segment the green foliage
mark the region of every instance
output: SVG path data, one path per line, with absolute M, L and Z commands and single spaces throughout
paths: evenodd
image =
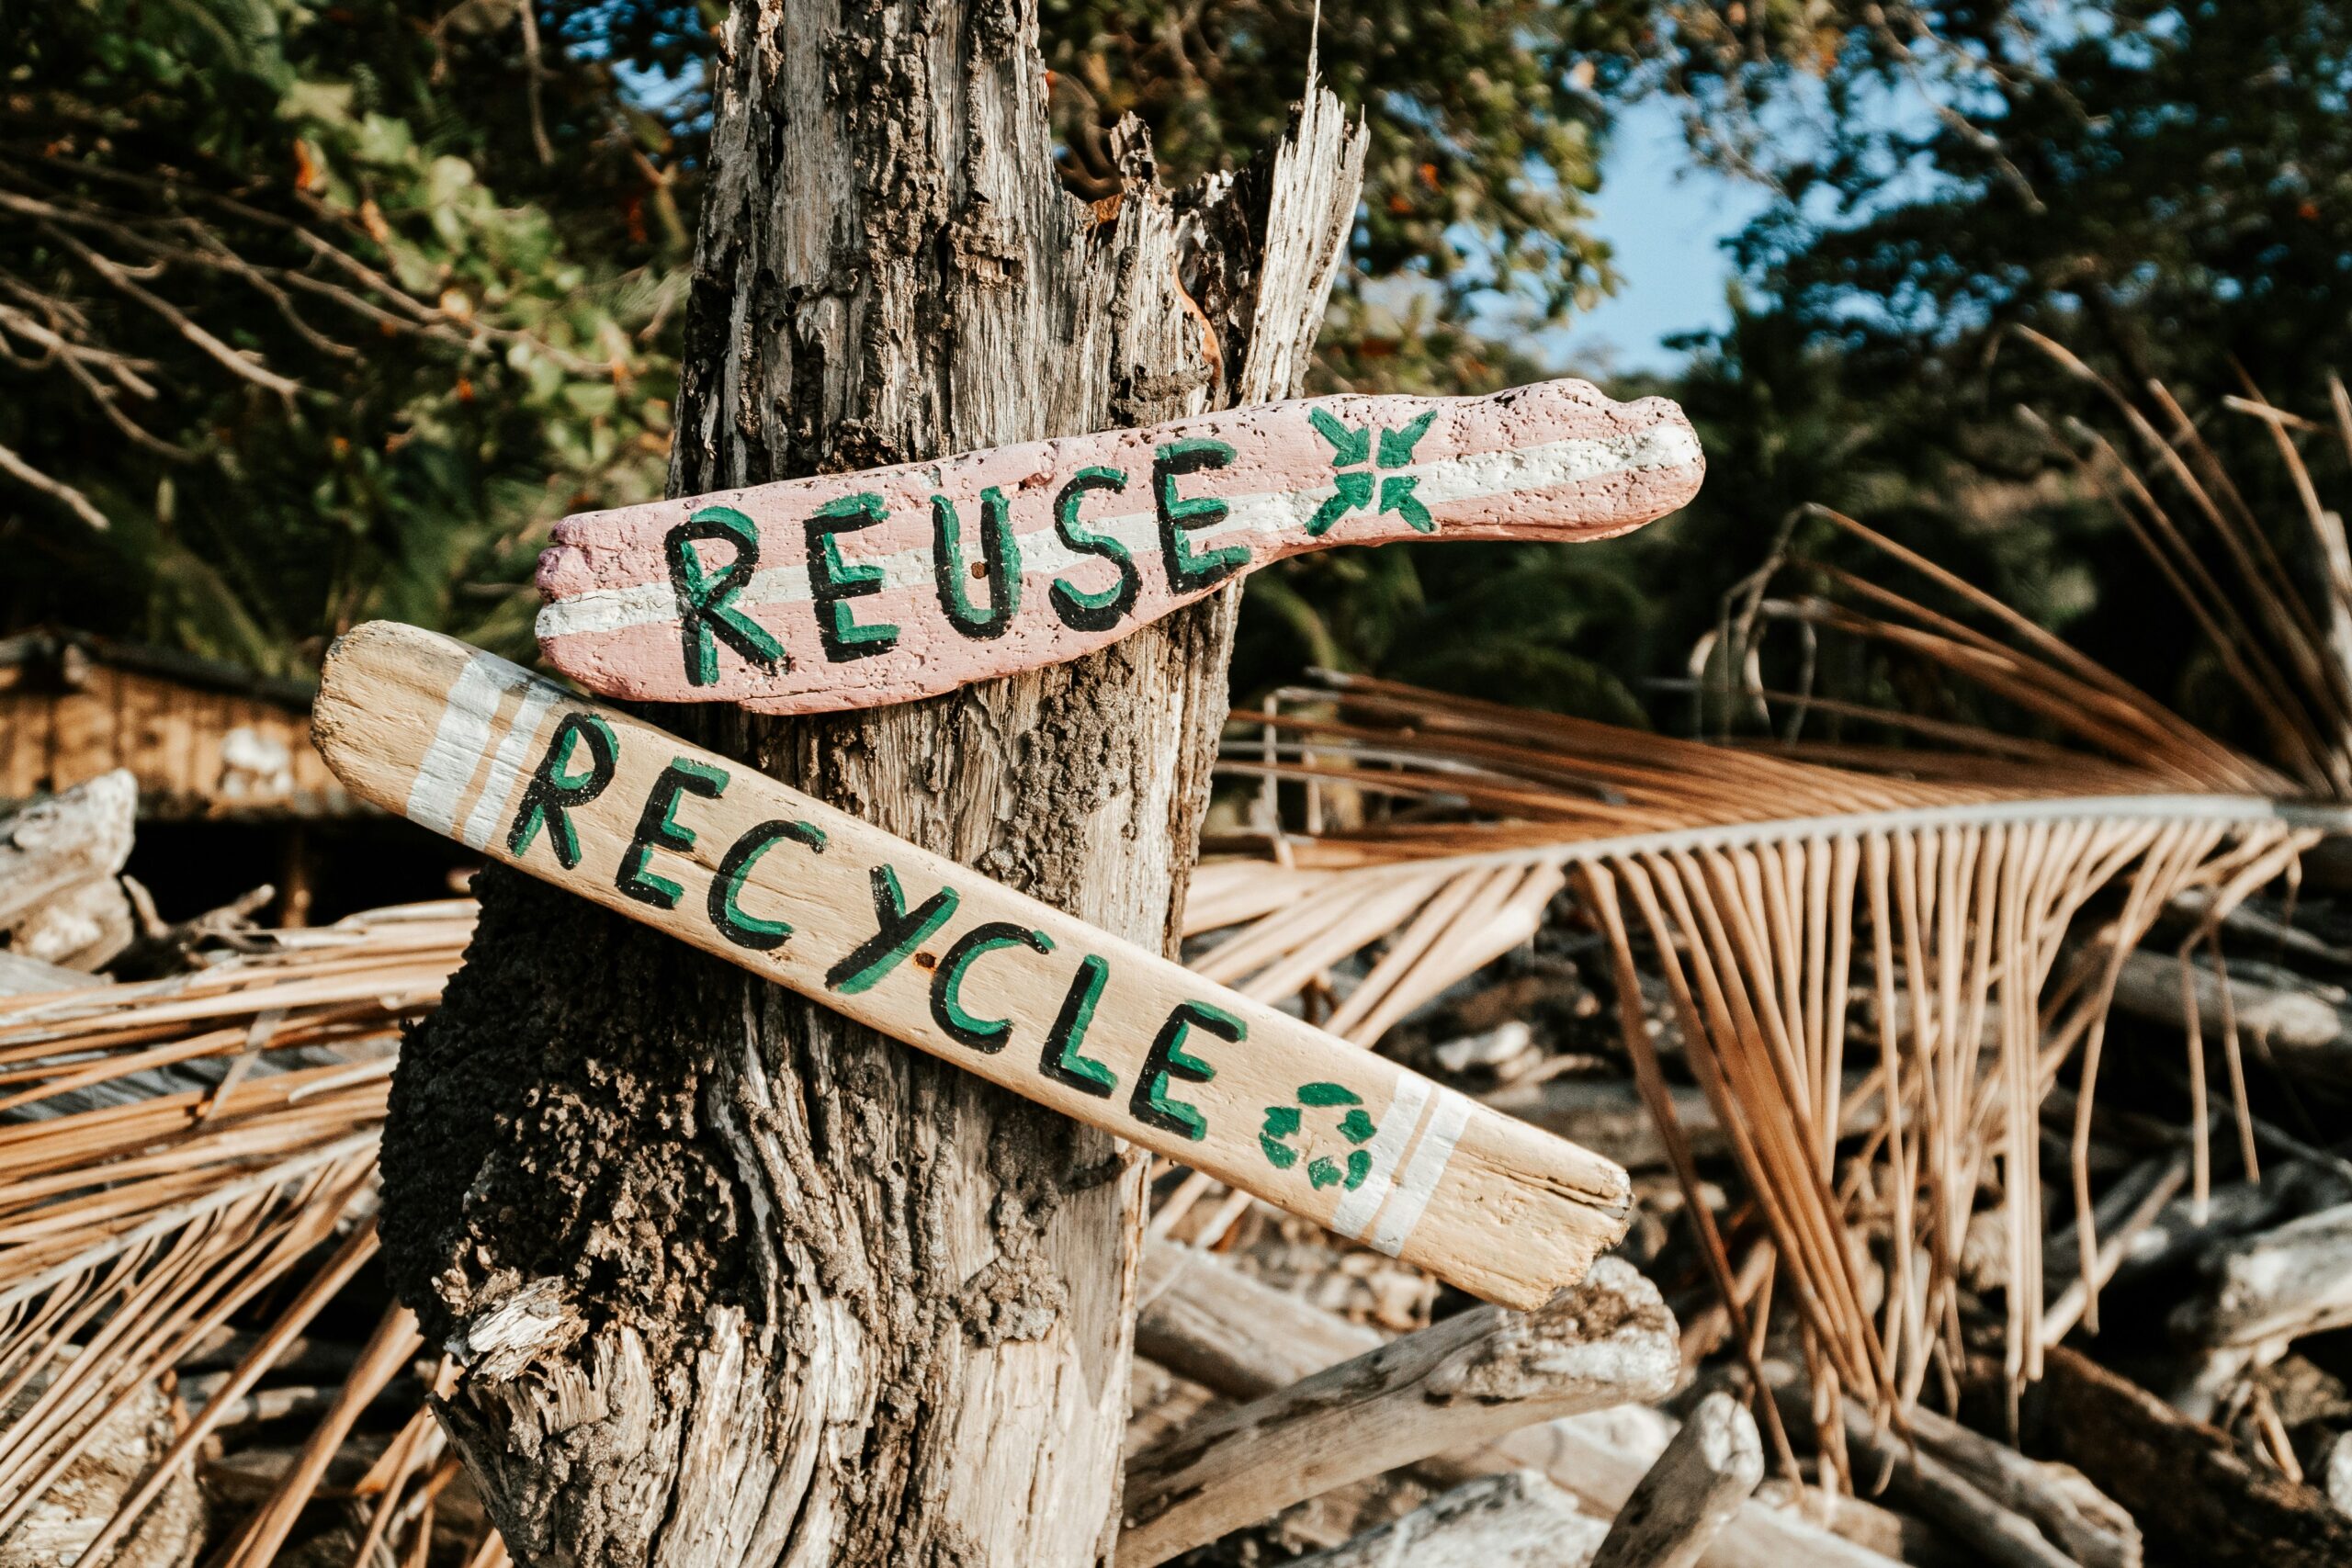
M 1403 0 L 1373 0 L 1322 9 L 1318 72 L 1346 103 L 1363 107 L 1371 132 L 1356 263 L 1369 278 L 1408 274 L 1434 283 L 1455 313 L 1476 294 L 1510 294 L 1548 318 L 1596 299 L 1608 279 L 1605 250 L 1587 234 L 1585 197 L 1598 186 L 1602 104 L 1592 91 L 1598 61 L 1626 59 L 1655 7 L 1634 0 L 1517 0 L 1478 6 L 1433 6 Z M 1041 18 L 1057 123 L 1075 185 L 1094 195 L 1116 188 L 1111 132 L 1125 115 L 1137 115 L 1152 133 L 1155 153 L 1175 179 L 1234 166 L 1277 134 L 1306 79 L 1312 6 L 1295 0 L 1208 0 L 1208 4 L 1090 0 L 1044 0 Z
M 659 493 L 673 368 L 661 333 L 676 316 L 685 231 L 655 157 L 667 133 L 624 103 L 607 68 L 526 48 L 516 5 L 469 0 L 452 10 L 404 0 L 87 1 L 49 7 L 8 71 L 0 137 L 0 444 L 38 483 L 0 483 L 0 546 L 30 569 L 7 574 L 0 611 L 13 626 L 52 619 L 293 674 L 345 626 L 379 615 L 438 626 L 512 652 L 529 649 L 529 571 L 546 523 L 567 511 Z
M 1748 238 L 1747 252 L 1797 319 L 1846 345 L 1864 373 L 1889 384 L 1916 378 L 1919 357 L 1962 373 L 2008 324 L 2037 326 L 2134 384 L 2149 377 L 2217 389 L 2233 381 L 2233 359 L 2276 396 L 2314 397 L 2352 341 L 2352 16 L 2333 0 L 2121 0 L 2040 62 L 1992 82 L 1964 127 L 1939 120 L 1908 128 L 1849 117 L 1825 155 L 1782 171 L 1797 198 L 1818 187 L 1861 220 L 1825 229 L 1783 213 Z M 1890 180 L 1892 168 L 1931 168 L 1933 179 Z M 2030 362 L 2019 370 L 2045 381 L 2047 367 Z
M 1819 423 L 1850 427 L 1853 439 L 1793 443 L 1819 469 L 1803 487 L 1893 533 L 2067 634 L 2108 665 L 2216 732 L 2244 739 L 2245 709 L 2214 677 L 2215 652 L 2185 626 L 2173 592 L 2073 464 L 2092 429 L 2145 460 L 2109 397 L 2015 334 L 2030 328 L 2080 355 L 2169 435 L 2176 414 L 2149 384 L 2160 380 L 2216 449 L 2249 507 L 2296 560 L 2301 505 L 2264 426 L 2222 407 L 2223 396 L 2254 388 L 2302 414 L 2325 415 L 2327 378 L 2352 358 L 2352 10 L 2328 0 L 2118 0 L 2029 36 L 1997 6 L 1954 39 L 1999 68 L 1968 77 L 1966 120 L 1861 110 L 1869 93 L 1906 80 L 1883 55 L 1835 78 L 1835 137 L 1776 166 L 1792 199 L 1742 241 L 1772 338 L 1737 331 L 1698 366 L 1685 395 L 1701 404 L 1725 368 L 1780 401 L 1795 386 L 1786 344 L 1836 367 L 1836 391 Z M 1758 443 L 1771 423 L 1755 407 L 1710 435 L 1715 472 L 1738 471 L 1743 491 L 1781 459 Z M 2189 497 L 2164 492 L 2200 550 L 2214 550 Z M 2331 441 L 2300 437 L 2324 484 L 2341 469 Z M 1702 511 L 1734 499 L 1718 480 Z

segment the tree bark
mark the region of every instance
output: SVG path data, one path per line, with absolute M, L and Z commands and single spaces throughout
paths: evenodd
M 1102 1560 L 1114 1537 L 1144 1168 L 1112 1141 L 650 933 L 509 874 L 484 874 L 482 925 L 442 1009 L 405 1053 L 385 1144 L 387 1262 L 435 1340 L 494 1343 L 440 1408 L 517 1561 L 526 1564 L 1080 1564 Z M 1140 132 L 1123 138 L 1126 189 L 1091 207 L 1063 193 L 1052 163 L 1033 0 L 839 6 L 816 0 L 739 0 L 719 49 L 711 168 L 693 284 L 671 489 L 681 495 L 1175 417 L 1295 392 L 1355 208 L 1363 142 L 1328 94 L 1313 94 L 1277 154 L 1181 197 L 1159 189 Z M 790 722 L 709 709 L 660 722 L 1131 939 L 1171 944 L 1223 712 L 1234 603 L 1230 591 L 1079 662 L 888 709 Z

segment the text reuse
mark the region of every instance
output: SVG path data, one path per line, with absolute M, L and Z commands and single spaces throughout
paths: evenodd
M 724 701 L 775 714 L 861 707 L 939 694 L 975 681 L 1068 660 L 1113 642 L 1248 571 L 1304 550 L 1421 538 L 1579 541 L 1625 532 L 1687 503 L 1703 477 L 1703 457 L 1687 419 L 1663 398 L 1616 403 L 1583 381 L 1559 379 L 1474 400 L 1349 396 L 1272 404 L 1136 430 L 1021 444 L 950 458 L 579 514 L 561 521 L 540 563 L 539 644 L 550 664 L 598 694 L 648 701 Z

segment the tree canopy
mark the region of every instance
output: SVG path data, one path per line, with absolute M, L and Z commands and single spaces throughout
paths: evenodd
M 225 657 L 278 674 L 300 671 L 343 627 L 372 615 L 416 620 L 509 647 L 526 646 L 535 529 L 563 511 L 658 492 L 671 372 L 664 333 L 678 299 L 684 231 L 659 158 L 668 132 L 628 103 L 608 66 L 540 39 L 527 8 L 485 0 L 447 7 L 400 0 L 192 0 L 176 6 L 96 0 L 42 9 L 41 26 L 8 28 L 20 42 L 0 110 L 0 547 L 31 569 L 6 574 L 5 613 L 14 625 L 49 618 Z
M 2109 629 L 2110 655 L 2159 685 L 2183 678 L 2177 649 L 2133 648 L 2129 603 L 2148 580 L 2112 559 L 2110 522 L 2016 403 L 2102 418 L 2104 396 L 2014 338 L 2030 326 L 2139 398 L 2162 376 L 2202 420 L 2245 378 L 2294 406 L 2324 406 L 2325 373 L 2343 359 L 2352 277 L 2352 18 L 2326 0 L 1525 0 L 1476 8 L 1286 0 L 1040 0 L 1055 130 L 1074 193 L 1107 193 L 1121 119 L 1140 119 L 1170 181 L 1232 168 L 1272 133 L 1314 65 L 1368 120 L 1374 137 L 1359 226 L 1310 386 L 1476 392 L 1549 373 L 1533 333 L 1575 316 L 1613 281 L 1589 218 L 1613 111 L 1637 93 L 1674 94 L 1700 153 L 1766 183 L 1782 198 L 1741 241 L 1737 319 L 1672 379 L 1611 387 L 1679 396 L 1702 425 L 1716 477 L 1683 518 L 1598 552 L 1496 547 L 1328 553 L 1254 579 L 1235 682 L 1245 697 L 1312 660 L 1629 718 L 1656 705 L 1641 678 L 1679 671 L 1737 584 L 1807 502 L 1865 511 L 2048 618 Z M 0 133 L 0 547 L 26 565 L 0 581 L 6 628 L 57 621 L 299 674 L 352 621 L 391 615 L 526 654 L 532 560 L 553 517 L 651 495 L 662 481 L 690 220 L 710 112 L 701 73 L 724 9 L 713 0 L 89 0 L 11 28 Z

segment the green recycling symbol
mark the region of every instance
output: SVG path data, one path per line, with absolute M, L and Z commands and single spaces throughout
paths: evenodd
M 1338 1122 L 1338 1133 L 1351 1145 L 1363 1145 L 1375 1134 L 1376 1125 L 1362 1106 L 1361 1097 L 1340 1084 L 1313 1081 L 1299 1088 L 1295 1103 L 1267 1107 L 1260 1137 L 1261 1151 L 1274 1168 L 1287 1170 L 1296 1163 L 1301 1152 L 1288 1142 L 1303 1127 L 1303 1109 L 1350 1107 Z M 1307 1163 L 1306 1173 L 1312 1186 L 1317 1190 L 1340 1183 L 1351 1191 L 1362 1186 L 1372 1170 L 1372 1155 L 1359 1146 L 1347 1154 L 1344 1166 L 1329 1155 L 1317 1155 Z
M 1410 463 L 1415 446 L 1435 419 L 1436 410 L 1429 411 L 1401 428 L 1375 430 L 1372 425 L 1351 429 L 1320 407 L 1308 410 L 1308 421 L 1332 448 L 1335 494 L 1324 501 L 1306 526 L 1310 536 L 1319 537 L 1349 513 L 1373 505 L 1376 468 L 1398 468 Z M 1434 531 L 1434 520 L 1415 493 L 1417 476 L 1392 474 L 1378 479 L 1376 515 L 1397 511 L 1410 527 L 1422 534 Z M 1374 435 L 1377 439 L 1377 462 L 1374 461 Z

